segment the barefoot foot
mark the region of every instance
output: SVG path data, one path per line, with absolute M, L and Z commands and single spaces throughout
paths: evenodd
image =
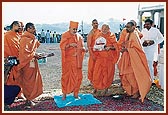
M 63 94 L 62 99 L 63 100 L 67 99 L 66 98 L 66 94 Z

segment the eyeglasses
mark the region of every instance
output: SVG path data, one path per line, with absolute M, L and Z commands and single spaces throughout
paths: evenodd
M 77 28 L 73 28 L 73 30 L 77 30 Z

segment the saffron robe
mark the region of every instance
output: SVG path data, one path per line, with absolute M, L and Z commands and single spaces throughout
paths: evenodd
M 36 50 L 39 46 L 40 45 L 39 41 L 35 38 L 34 34 L 32 34 L 26 31 L 22 36 L 20 42 L 19 59 L 20 61 L 19 70 L 21 78 L 21 83 L 23 91 L 24 96 L 29 100 L 31 100 L 37 97 L 42 94 L 43 90 L 42 79 L 38 65 L 37 59 L 34 57 L 35 55 Z
M 96 35 L 101 31 L 98 29 L 92 29 L 88 35 L 87 41 L 87 45 L 89 52 L 88 68 L 88 78 L 92 83 L 93 79 L 93 72 L 95 63 L 95 59 L 94 61 L 92 56 L 94 56 L 93 47 L 95 43 L 95 41 L 96 37 L 95 39 Z
M 95 57 L 96 57 L 96 61 L 94 66 L 93 77 L 93 86 L 95 89 L 99 89 L 102 90 L 110 87 L 113 81 L 114 77 L 115 69 L 115 65 L 119 57 L 118 45 L 117 44 L 115 34 L 114 34 L 110 32 L 109 32 L 106 34 L 98 33 L 96 36 L 96 38 L 102 37 L 106 39 L 106 45 L 107 47 L 112 46 L 116 47 L 115 48 L 115 50 L 111 50 L 107 51 L 106 50 L 100 51 L 94 51 Z
M 61 54 L 62 58 L 62 75 L 61 80 L 62 90 L 63 94 L 68 94 L 72 92 L 76 95 L 78 94 L 80 87 L 83 76 L 82 75 L 82 65 L 84 54 L 83 50 L 84 48 L 83 37 L 78 34 L 73 35 L 68 31 L 64 33 L 63 32 L 62 37 L 60 43 Z M 72 47 L 66 48 L 67 44 L 68 45 L 72 43 L 76 43 L 77 45 L 77 47 Z
M 120 37 L 118 41 L 119 49 L 121 49 L 122 45 L 122 44 L 125 40 L 126 34 L 127 36 L 127 31 L 125 27 L 120 34 Z M 140 39 L 144 36 L 143 35 L 138 29 L 139 28 L 135 28 L 136 33 L 137 32 Z
M 122 44 L 123 44 L 126 49 L 127 47 L 128 52 L 123 52 L 119 61 L 118 64 L 119 73 L 121 80 L 122 85 L 127 94 L 132 95 L 139 91 L 141 97 L 141 101 L 143 102 L 146 95 L 150 89 L 151 83 L 150 73 L 147 61 L 146 56 L 142 48 L 141 44 L 139 40 L 140 39 L 137 32 L 135 31 L 131 33 L 130 32 L 130 36 L 128 32 L 125 38 L 125 40 Z
M 20 38 L 18 34 L 19 33 L 17 33 L 13 31 L 7 31 L 4 36 L 4 57 L 13 56 L 17 57 L 18 59 L 19 53 L 20 44 L 19 42 Z M 19 78 L 17 73 L 18 69 L 18 66 L 13 66 L 10 73 L 6 84 L 9 85 L 19 85 Z

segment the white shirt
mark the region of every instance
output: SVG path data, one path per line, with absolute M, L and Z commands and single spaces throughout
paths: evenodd
M 146 47 L 143 47 L 146 55 L 147 59 L 151 61 L 157 61 L 158 59 L 158 44 L 159 44 L 164 40 L 163 36 L 159 30 L 157 28 L 151 27 L 149 30 L 145 28 L 143 29 L 142 30 L 143 37 L 141 39 L 141 43 L 143 43 L 145 39 L 146 40 L 153 40 L 154 42 L 154 44 Z
M 46 35 L 47 38 L 50 38 L 50 32 L 47 32 Z
M 41 37 L 45 37 L 45 32 L 43 31 L 41 31 Z

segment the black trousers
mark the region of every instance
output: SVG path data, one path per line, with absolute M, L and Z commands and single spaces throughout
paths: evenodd
M 19 86 L 15 85 L 4 85 L 4 103 L 8 105 L 12 104 L 14 102 L 15 98 L 15 96 L 16 98 L 19 93 L 21 89 Z

